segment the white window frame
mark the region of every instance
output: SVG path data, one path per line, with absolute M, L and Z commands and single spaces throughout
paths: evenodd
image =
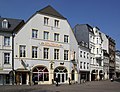
M 44 32 L 44 39 L 47 40 L 49 39 L 49 32 L 45 31 Z
M 59 34 L 58 33 L 54 33 L 54 41 L 59 41 Z
M 48 17 L 44 17 L 44 25 L 48 25 L 49 21 L 49 18 Z
M 38 30 L 34 29 L 32 29 L 32 38 L 37 38 L 38 34 Z
M 64 35 L 64 42 L 67 43 L 69 42 L 69 36 L 68 35 Z
M 32 46 L 32 58 L 37 58 L 37 56 L 38 50 L 37 52 L 38 47 Z
M 10 46 L 10 37 L 8 36 L 4 36 L 4 46 Z
M 20 50 L 20 54 L 19 52 L 20 56 L 21 57 L 26 57 L 26 46 L 25 45 L 21 45 L 19 46 Z
M 44 55 L 43 58 L 46 59 L 50 58 L 49 57 L 49 48 L 44 48 L 44 53 L 43 51 Z
M 4 64 L 10 64 L 10 53 L 4 53 Z
M 54 59 L 57 60 L 59 59 L 59 49 L 54 49 Z
M 68 55 L 69 51 L 68 50 L 64 50 L 64 60 L 68 60 Z
M 80 69 L 82 69 L 82 64 L 83 62 L 81 60 L 80 65 Z
M 8 20 L 4 19 L 2 22 L 2 28 L 6 28 L 7 30 L 8 26 Z
M 59 20 L 55 20 L 54 23 L 55 21 L 54 25 L 55 27 L 59 27 Z

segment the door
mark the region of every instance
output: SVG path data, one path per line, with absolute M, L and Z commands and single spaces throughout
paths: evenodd
M 22 84 L 26 84 L 26 73 L 22 73 Z
M 4 85 L 3 84 L 4 79 L 3 81 L 3 75 L 0 75 L 0 85 Z
M 56 75 L 58 78 L 58 82 L 60 83 L 64 83 L 65 82 L 66 74 L 64 73 L 57 73 Z

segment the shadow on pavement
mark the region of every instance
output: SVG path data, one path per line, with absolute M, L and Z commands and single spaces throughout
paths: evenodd
M 120 77 L 119 79 L 116 79 L 113 81 L 120 82 Z

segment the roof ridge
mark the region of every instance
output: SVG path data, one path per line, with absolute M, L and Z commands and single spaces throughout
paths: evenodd
M 62 15 L 50 5 L 47 6 L 42 9 L 38 11 L 37 12 L 37 13 L 44 14 L 57 17 L 59 18 L 66 19 L 63 15 Z

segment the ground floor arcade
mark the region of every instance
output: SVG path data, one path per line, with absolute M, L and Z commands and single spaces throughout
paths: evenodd
M 61 84 L 69 83 L 69 77 L 71 81 L 71 82 L 75 82 L 77 79 L 77 74 L 76 70 L 72 69 L 72 71 L 70 71 L 67 67 L 63 66 L 57 66 L 56 68 L 52 69 L 47 67 L 47 66 L 42 65 L 38 65 L 34 67 L 32 67 L 34 68 L 30 70 L 32 71 L 24 70 L 20 69 L 16 70 L 15 75 L 15 81 L 17 85 L 27 84 L 27 85 L 35 83 L 36 84 L 52 84 L 56 82 L 56 78 L 58 78 L 58 82 Z

